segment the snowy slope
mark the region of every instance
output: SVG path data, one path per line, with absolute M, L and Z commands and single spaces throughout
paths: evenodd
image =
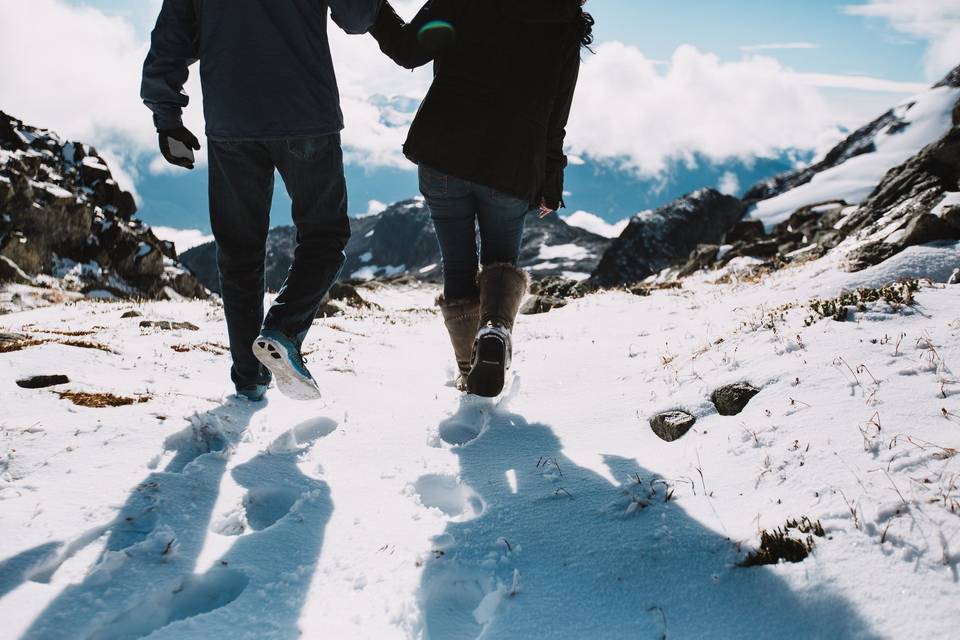
M 448 384 L 453 369 L 430 286 L 362 290 L 384 308 L 317 322 L 307 347 L 327 400 L 299 405 L 272 393 L 263 407 L 230 399 L 222 310 L 210 302 L 101 303 L 90 301 L 1 316 L 0 329 L 55 341 L 0 355 L 0 609 L 4 637 L 17 638 L 465 638 L 749 638 L 951 638 L 958 626 L 960 385 L 949 367 L 960 361 L 960 286 L 922 287 L 913 307 L 896 310 L 876 302 L 847 322 L 824 319 L 807 326 L 810 298 L 834 296 L 846 287 L 879 285 L 906 274 L 944 280 L 960 259 L 960 246 L 916 247 L 857 275 L 842 273 L 831 256 L 756 279 L 738 277 L 735 264 L 644 298 L 612 292 L 589 296 L 548 314 L 520 319 L 511 393 L 497 404 L 463 402 Z M 803 516 L 821 520 L 828 534 L 804 562 L 746 569 L 735 566 L 758 543 L 759 532 Z M 13 381 L 37 373 L 65 373 L 73 382 L 54 389 L 111 393 L 145 400 L 129 407 L 81 408 L 49 391 L 19 389 Z M 712 389 L 744 379 L 763 389 L 740 416 L 720 417 L 709 400 Z M 700 418 L 685 438 L 668 444 L 651 433 L 648 417 L 679 406 Z M 141 319 L 191 321 L 198 331 L 139 328 Z M 62 344 L 71 338 L 100 343 L 110 352 Z M 91 332 L 78 338 L 52 332 Z M 135 308 L 144 318 L 121 318 Z
M 818 173 L 808 182 L 757 204 L 750 216 L 764 222 L 768 229 L 785 220 L 795 211 L 805 206 L 832 201 L 844 201 L 849 204 L 858 204 L 867 198 L 888 171 L 915 155 L 923 148 L 941 138 L 952 127 L 951 115 L 960 97 L 960 88 L 949 86 L 937 87 L 909 99 L 893 110 L 894 122 L 873 137 L 874 151 L 854 156 L 835 166 Z

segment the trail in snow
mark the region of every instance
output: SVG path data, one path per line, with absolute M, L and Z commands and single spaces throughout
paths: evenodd
M 958 479 L 960 400 L 960 286 L 926 285 L 906 309 L 875 302 L 842 323 L 827 319 L 808 323 L 810 298 L 835 296 L 844 288 L 882 285 L 906 273 L 944 279 L 960 259 L 957 243 L 911 248 L 880 266 L 857 274 L 842 274 L 831 257 L 766 276 L 759 285 L 730 269 L 689 279 L 682 288 L 641 298 L 622 293 L 601 293 L 518 323 L 515 375 L 508 395 L 497 403 L 464 399 L 451 387 L 452 361 L 430 287 L 386 287 L 363 291 L 384 310 L 361 310 L 317 322 L 306 345 L 326 403 L 294 403 L 273 393 L 263 407 L 223 398 L 230 391 L 222 310 L 208 303 L 149 303 L 136 307 L 147 319 L 189 321 L 199 331 L 139 329 L 139 320 L 120 318 L 132 305 L 88 301 L 1 317 L 0 327 L 42 337 L 52 330 L 92 332 L 83 338 L 111 346 L 112 353 L 51 343 L 0 356 L 0 615 L 11 638 L 396 638 L 743 637 L 747 638 L 948 637 L 960 622 L 955 606 L 960 543 Z M 821 520 L 828 533 L 803 563 L 745 569 L 736 566 L 760 535 L 802 515 Z M 13 380 L 36 373 L 66 373 L 72 390 L 150 396 L 146 403 L 111 409 L 82 409 L 46 390 L 19 389 Z M 763 388 L 739 416 L 720 417 L 708 399 L 714 388 L 742 380 Z M 647 421 L 657 411 L 681 408 L 699 418 L 692 431 L 674 443 L 661 442 Z

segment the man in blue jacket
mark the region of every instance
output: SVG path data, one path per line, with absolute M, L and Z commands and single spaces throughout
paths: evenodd
M 340 273 L 350 232 L 340 138 L 343 122 L 337 85 L 326 32 L 328 8 L 335 23 L 350 34 L 366 33 L 375 20 L 383 0 L 164 0 L 144 66 L 141 97 L 153 113 L 161 152 L 169 162 L 192 170 L 199 141 L 182 123 L 181 115 L 190 100 L 184 91 L 189 67 L 199 60 L 209 158 L 209 204 L 233 363 L 231 374 L 239 394 L 253 400 L 261 400 L 272 378 L 285 395 L 304 400 L 319 398 L 319 388 L 306 367 L 299 351 L 323 298 Z M 269 313 L 264 317 L 264 261 L 275 170 L 279 172 L 293 203 L 292 210 L 298 242 L 289 275 Z

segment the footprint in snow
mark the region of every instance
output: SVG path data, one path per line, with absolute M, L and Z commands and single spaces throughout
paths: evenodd
M 476 518 L 483 514 L 485 507 L 481 498 L 471 487 L 461 482 L 455 476 L 432 474 L 419 478 L 414 485 L 414 489 L 424 507 L 439 509 L 453 521 L 462 522 Z

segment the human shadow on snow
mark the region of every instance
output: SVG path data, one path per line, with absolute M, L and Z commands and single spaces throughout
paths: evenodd
M 663 485 L 635 461 L 610 455 L 603 459 L 620 486 L 568 459 L 550 426 L 528 423 L 523 417 L 491 409 L 482 436 L 454 450 L 460 459 L 460 493 L 480 498 L 484 507 L 477 517 L 448 524 L 424 570 L 419 596 L 425 638 L 437 640 L 516 638 L 798 638 L 871 638 L 876 636 L 847 601 L 826 589 L 794 590 L 769 567 L 742 569 L 735 565 L 740 558 L 731 542 L 688 516 L 678 500 L 665 501 Z
M 190 419 L 190 426 L 166 440 L 167 463 L 135 487 L 111 525 L 103 553 L 81 582 L 64 589 L 39 616 L 22 638 L 50 640 L 81 638 L 96 640 L 143 637 L 154 632 L 158 638 L 177 628 L 169 637 L 212 637 L 201 632 L 197 622 L 214 616 L 232 602 L 243 598 L 252 609 L 269 590 L 267 583 L 283 582 L 281 601 L 270 602 L 270 630 L 257 637 L 295 637 L 299 609 L 306 594 L 332 508 L 326 483 L 306 477 L 296 463 L 317 439 L 335 430 L 335 422 L 321 418 L 308 421 L 283 434 L 268 450 L 232 470 L 235 480 L 249 491 L 244 510 L 258 514 L 285 506 L 288 510 L 267 515 L 274 520 L 259 530 L 238 537 L 228 552 L 203 574 L 193 575 L 208 534 L 221 482 L 234 448 L 244 435 L 254 415 L 265 406 L 232 399 L 221 406 Z M 53 573 L 60 564 L 34 573 L 34 577 Z M 283 573 L 292 568 L 301 573 L 288 579 Z M 282 548 L 298 544 L 298 554 Z M 294 495 L 292 504 L 283 502 Z

